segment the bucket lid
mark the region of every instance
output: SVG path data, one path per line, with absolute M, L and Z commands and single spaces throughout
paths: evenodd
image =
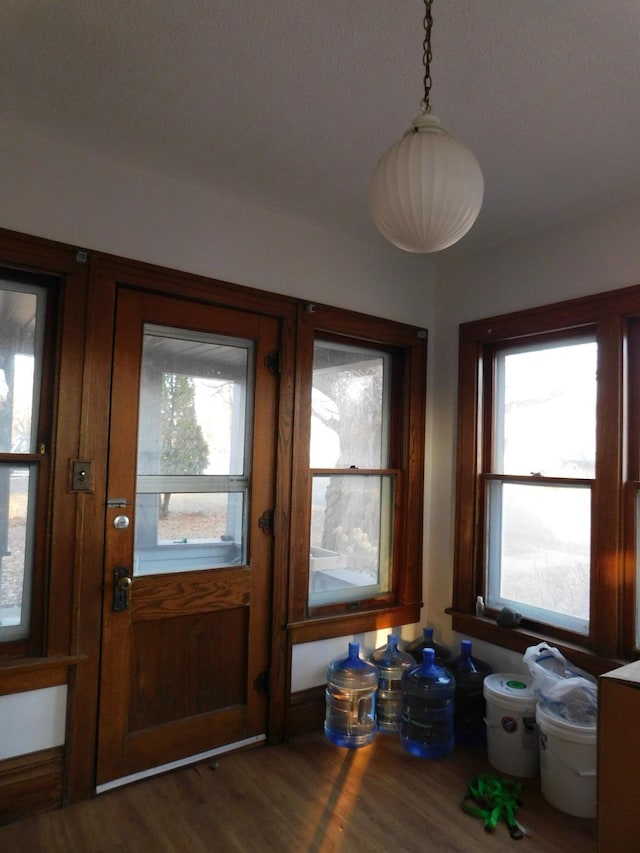
M 483 683 L 483 692 L 486 699 L 507 700 L 510 704 L 523 705 L 530 705 L 536 702 L 536 696 L 532 688 L 532 676 L 514 673 L 495 673 L 486 676 Z

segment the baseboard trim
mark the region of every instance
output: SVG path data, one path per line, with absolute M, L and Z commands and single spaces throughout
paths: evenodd
M 285 737 L 290 738 L 315 731 L 322 731 L 325 713 L 325 684 L 305 690 L 296 692 L 291 694 L 287 711 L 286 720 Z
M 41 812 L 62 807 L 64 763 L 64 746 L 50 748 L 0 761 L 0 825 L 5 825 L 21 818 Z

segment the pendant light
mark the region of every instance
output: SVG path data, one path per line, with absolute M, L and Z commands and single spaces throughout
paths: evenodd
M 423 55 L 424 72 L 424 98 L 421 104 L 421 115 L 415 118 L 403 137 L 382 155 L 371 178 L 369 189 L 369 202 L 372 218 L 380 233 L 395 246 L 410 252 L 436 252 L 454 244 L 466 234 L 475 222 L 482 204 L 484 188 L 482 171 L 474 154 L 462 143 L 450 136 L 436 117 L 430 114 L 431 60 L 432 0 L 425 0 Z

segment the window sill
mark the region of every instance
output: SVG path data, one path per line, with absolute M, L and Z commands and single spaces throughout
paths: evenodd
M 610 658 L 596 654 L 586 647 L 542 633 L 529 627 L 524 623 L 516 628 L 506 628 L 499 626 L 491 617 L 481 617 L 447 608 L 445 612 L 451 616 L 453 630 L 499 647 L 523 654 L 528 647 L 543 642 L 558 648 L 565 657 L 575 665 L 596 676 L 628 663 L 628 661 Z
M 287 626 L 292 644 L 297 644 L 345 636 L 352 634 L 400 626 L 420 621 L 421 602 L 416 603 L 371 611 L 342 614 L 308 619 L 303 621 L 289 623 Z

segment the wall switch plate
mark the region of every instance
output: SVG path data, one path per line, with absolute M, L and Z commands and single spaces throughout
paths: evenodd
M 90 492 L 93 490 L 92 467 L 92 462 L 84 460 L 71 460 L 71 480 L 70 491 L 74 492 Z

